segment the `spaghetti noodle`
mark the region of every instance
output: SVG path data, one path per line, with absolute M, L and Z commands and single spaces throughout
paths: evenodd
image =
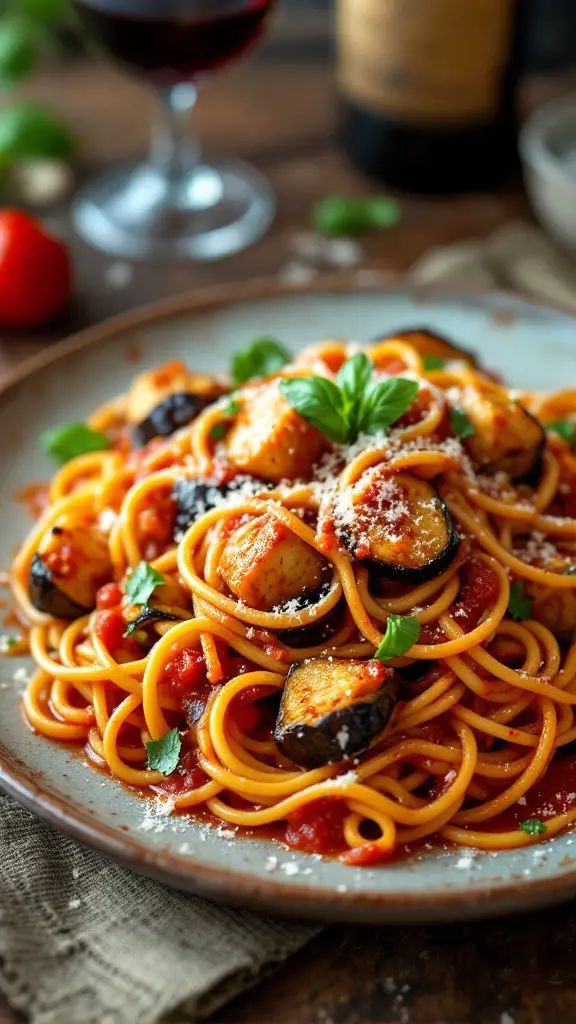
M 576 392 L 516 393 L 479 368 L 474 358 L 429 332 L 412 330 L 363 349 L 335 340 L 309 348 L 274 373 L 236 386 L 191 374 L 178 363 L 139 377 L 128 394 L 101 407 L 86 422 L 108 447 L 79 453 L 63 465 L 49 484 L 46 506 L 13 563 L 11 585 L 37 670 L 24 695 L 25 717 L 40 736 L 85 745 L 91 759 L 124 783 L 163 796 L 176 811 L 190 811 L 257 832 L 273 826 L 290 844 L 319 852 L 335 852 L 356 865 L 384 860 L 400 845 L 431 836 L 484 851 L 520 847 L 557 833 L 576 821 L 574 806 L 511 827 L 498 824 L 509 809 L 519 807 L 576 735 L 576 458 L 570 443 L 576 433 Z M 320 380 L 320 403 L 313 410 L 309 382 Z M 389 406 L 403 384 L 406 408 Z M 327 415 L 337 388 L 342 404 Z

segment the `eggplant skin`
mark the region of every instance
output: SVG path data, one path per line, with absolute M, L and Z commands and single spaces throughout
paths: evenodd
M 287 677 L 274 732 L 274 739 L 281 752 L 295 764 L 309 769 L 347 760 L 365 751 L 376 736 L 383 731 L 393 712 L 397 695 L 397 685 L 394 671 L 377 662 L 313 659 L 292 667 Z
M 209 405 L 214 401 L 213 397 L 184 392 L 176 392 L 168 395 L 151 411 L 147 417 L 132 429 L 132 439 L 135 447 L 142 447 L 156 437 L 168 437 L 177 430 L 188 425 Z
M 31 602 L 36 609 L 57 618 L 66 619 L 74 619 L 88 614 L 92 609 L 79 604 L 60 589 L 54 579 L 51 571 L 44 561 L 41 555 L 37 552 L 34 556 L 30 568 L 28 589 Z
M 408 343 L 415 349 L 422 358 L 428 355 L 436 356 L 447 362 L 462 360 L 478 370 L 480 364 L 475 354 L 459 346 L 442 336 L 424 327 L 416 327 L 388 333 L 375 339 L 374 343 L 395 339 Z
M 268 485 L 245 475 L 241 475 L 224 484 L 219 484 L 212 480 L 201 478 L 182 479 L 176 481 L 172 492 L 176 505 L 176 515 L 174 525 L 174 539 L 179 540 L 191 525 L 195 522 L 204 514 L 217 506 L 236 491 L 242 492 L 238 497 L 245 497 L 261 493 L 268 489 Z

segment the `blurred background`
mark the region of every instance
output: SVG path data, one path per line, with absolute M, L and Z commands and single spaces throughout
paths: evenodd
M 2 295 L 31 285 L 17 280 L 19 265 L 12 253 L 32 244 L 15 221 L 0 226 L 0 310 L 3 368 L 67 333 L 144 302 L 208 285 L 266 276 L 303 284 L 324 272 L 352 272 L 383 281 L 408 271 L 417 284 L 435 281 L 435 262 L 428 257 L 456 244 L 452 262 L 471 258 L 470 242 L 496 237 L 509 262 L 532 247 L 537 266 L 552 261 L 557 301 L 571 300 L 576 220 L 576 100 L 576 4 L 571 0 L 371 0 L 48 0 L 0 0 L 0 185 L 2 205 L 28 211 L 65 242 L 74 274 L 69 296 L 43 319 L 3 307 Z M 470 284 L 488 283 L 476 258 Z M 497 283 L 519 286 L 515 269 Z M 154 108 L 161 109 L 153 130 L 151 156 L 147 159 Z M 513 224 L 511 236 L 497 234 Z

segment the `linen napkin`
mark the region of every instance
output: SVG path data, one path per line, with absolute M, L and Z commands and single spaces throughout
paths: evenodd
M 33 1024 L 155 1024 L 160 1021 L 186 1024 L 208 1016 L 289 956 L 320 931 L 317 925 L 288 922 L 254 913 L 219 906 L 136 875 L 53 831 L 9 798 L 0 796 L 0 991 Z M 507 287 L 562 305 L 576 313 L 576 268 L 560 255 L 540 231 L 528 224 L 510 224 L 489 238 L 430 251 L 416 263 L 407 276 L 416 285 L 442 284 L 468 288 Z

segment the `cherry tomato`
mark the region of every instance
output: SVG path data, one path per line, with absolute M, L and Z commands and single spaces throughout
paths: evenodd
M 30 215 L 15 209 L 0 210 L 0 322 L 8 326 L 19 328 L 32 328 L 40 326 L 48 321 L 61 311 L 69 298 L 71 287 L 71 271 L 68 253 L 65 245 L 47 232 L 41 224 Z

